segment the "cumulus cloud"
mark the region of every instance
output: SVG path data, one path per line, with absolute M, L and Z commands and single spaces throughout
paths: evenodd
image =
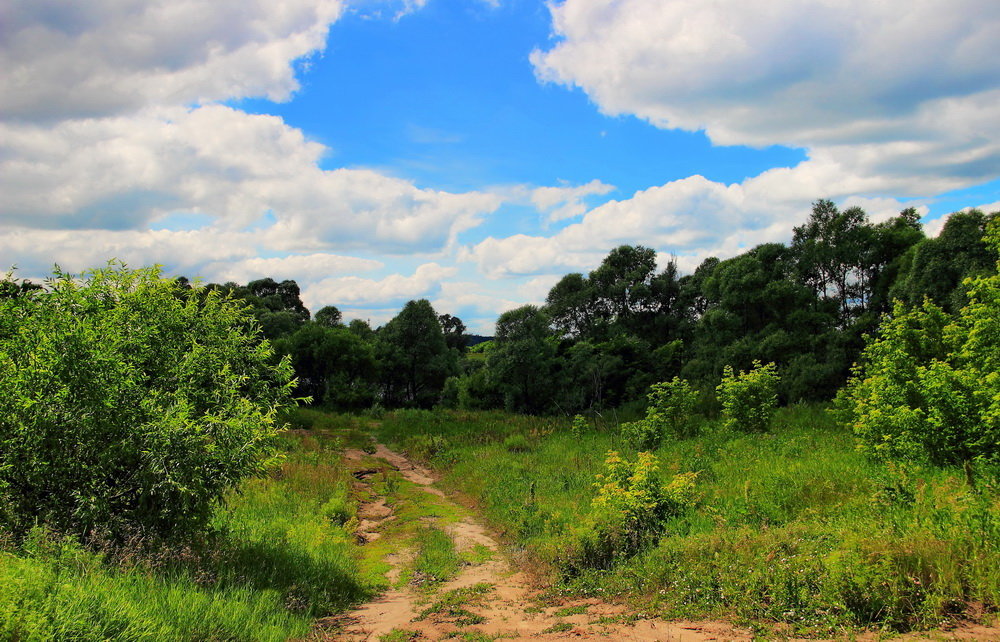
M 604 195 L 614 190 L 615 186 L 604 183 L 597 178 L 588 183 L 577 186 L 554 186 L 541 187 L 534 189 L 531 194 L 531 202 L 540 211 L 546 213 L 549 221 L 558 221 L 579 216 L 586 212 L 587 206 L 585 201 L 586 197 L 593 195 Z
M 267 238 L 275 249 L 293 251 L 329 248 L 377 248 L 387 251 L 438 250 L 499 206 L 500 197 L 478 191 L 459 194 L 417 188 L 410 182 L 366 170 L 347 169 L 323 170 L 317 165 L 325 150 L 274 116 L 249 114 L 219 104 L 190 109 L 178 108 L 149 111 L 128 117 L 66 121 L 53 127 L 0 124 L 0 192 L 5 194 L 0 223 L 17 224 L 29 219 L 37 227 L 80 227 L 108 229 L 144 229 L 150 222 L 176 211 L 200 212 L 215 218 L 220 226 L 233 230 L 246 228 L 269 212 L 277 219 Z
M 539 284 L 551 280 L 551 274 L 594 269 L 611 248 L 621 244 L 641 244 L 657 249 L 661 256 L 675 257 L 682 270 L 691 271 L 707 256 L 730 257 L 763 242 L 788 242 L 794 226 L 803 223 L 810 213 L 810 205 L 817 192 L 799 184 L 794 170 L 772 170 L 738 184 L 725 185 L 696 175 L 639 191 L 628 199 L 610 201 L 590 211 L 578 222 L 549 237 L 520 235 L 500 239 L 491 237 L 462 251 L 460 259 L 478 264 L 479 271 L 492 278 L 534 276 Z M 874 222 L 896 215 L 905 205 L 895 199 L 851 196 L 840 199 L 843 206 L 859 205 L 865 209 Z M 921 206 L 920 213 L 926 213 L 928 208 Z
M 298 87 L 292 62 L 323 47 L 329 26 L 342 12 L 342 0 L 214 0 L 210 2 L 179 2 L 168 0 L 92 0 L 70 3 L 53 0 L 9 3 L 0 26 L 0 113 L 6 118 L 30 121 L 96 117 L 127 113 L 154 105 L 182 105 L 256 96 L 284 101 Z
M 550 5 L 557 42 L 549 49 L 531 54 L 537 75 L 544 80 L 579 87 L 607 114 L 634 114 L 664 128 L 703 129 L 716 144 L 785 145 L 807 148 L 815 161 L 867 178 L 885 192 L 904 182 L 910 193 L 923 194 L 988 180 L 1000 174 L 1000 147 L 995 124 L 1000 121 L 1000 66 L 995 65 L 1000 39 L 1000 4 L 989 0 L 866 1 L 778 0 L 764 4 L 739 1 L 659 0 L 567 0 Z
M 429 297 L 437 292 L 443 279 L 453 276 L 457 273 L 457 268 L 442 266 L 436 263 L 427 263 L 420 266 L 410 275 L 393 274 L 381 279 L 373 279 L 351 276 L 324 279 L 309 286 L 303 290 L 303 299 L 307 306 L 311 304 L 320 306 L 330 304 L 360 307 L 393 301 L 402 303 L 408 300 Z

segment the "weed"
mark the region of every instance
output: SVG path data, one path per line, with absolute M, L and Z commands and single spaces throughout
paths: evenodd
M 560 617 L 564 617 L 586 613 L 588 607 L 585 605 L 576 605 L 574 606 L 565 607 L 554 612 L 553 616 Z
M 570 623 L 566 622 L 559 622 L 547 628 L 542 631 L 543 634 L 553 633 L 557 633 L 566 632 L 571 630 L 575 627 Z
M 449 580 L 456 575 L 463 562 L 457 553 L 452 538 L 441 530 L 433 527 L 426 527 L 417 534 L 417 551 L 413 565 L 413 582 L 430 585 Z
M 459 626 L 467 626 L 482 623 L 485 618 L 467 610 L 464 606 L 479 604 L 485 595 L 493 590 L 494 586 L 488 583 L 480 583 L 469 587 L 461 588 L 446 592 L 435 602 L 424 610 L 417 616 L 416 620 L 421 621 L 431 616 L 448 620 Z

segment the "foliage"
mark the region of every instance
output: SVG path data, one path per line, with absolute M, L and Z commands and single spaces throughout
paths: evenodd
M 44 289 L 0 300 L 0 375 L 5 391 L 0 397 L 0 496 L 4 519 L 20 532 L 37 521 L 67 532 L 86 533 L 95 528 L 120 534 L 135 528 L 169 534 L 202 528 L 222 495 L 248 477 L 263 474 L 274 454 L 275 414 L 291 404 L 291 368 L 286 359 L 276 364 L 269 343 L 260 341 L 244 308 L 214 292 L 182 297 L 178 284 L 162 278 L 156 268 L 133 270 L 115 265 L 85 273 L 81 280 L 58 271 Z
M 910 309 L 900 302 L 863 352 L 861 364 L 844 396 L 844 404 L 863 449 L 878 458 L 927 460 L 938 465 L 955 465 L 973 463 L 994 464 L 1000 462 L 1000 284 L 1000 275 L 967 279 L 969 303 L 960 309 L 954 318 L 927 299 L 921 307 Z
M 726 366 L 722 381 L 716 389 L 723 411 L 724 425 L 728 428 L 748 432 L 763 432 L 768 430 L 773 415 L 777 406 L 777 388 L 779 380 L 775 364 L 762 365 L 759 361 L 755 361 L 750 371 L 740 371 L 737 375 L 731 366 Z
M 699 400 L 699 393 L 685 380 L 675 377 L 671 380 L 653 384 L 647 396 L 649 402 L 645 418 L 634 422 L 629 422 L 622 425 L 622 431 L 629 443 L 639 450 L 652 450 L 658 448 L 664 438 L 668 434 L 678 438 L 693 437 L 697 431 L 697 426 L 693 421 L 694 410 Z
M 508 410 L 526 412 L 543 412 L 549 408 L 553 397 L 553 392 L 556 346 L 547 315 L 536 307 L 529 305 L 503 313 L 497 321 L 496 336 L 486 359 L 490 377 L 503 397 L 505 406 Z
M 377 332 L 376 354 L 380 367 L 384 401 L 391 406 L 413 406 L 427 408 L 438 402 L 447 378 L 457 374 L 457 353 L 448 347 L 438 316 L 429 302 L 422 299 L 408 302 L 397 316 L 391 320 Z
M 600 521 L 608 523 L 623 537 L 636 546 L 645 538 L 659 532 L 665 519 L 682 513 L 694 506 L 696 471 L 676 475 L 666 484 L 662 484 L 659 478 L 659 462 L 655 455 L 645 452 L 638 453 L 636 461 L 630 462 L 622 458 L 618 452 L 610 451 L 605 459 L 606 473 L 596 475 L 595 485 L 597 493 L 592 503 Z

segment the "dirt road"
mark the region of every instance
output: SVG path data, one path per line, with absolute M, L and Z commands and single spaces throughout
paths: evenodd
M 464 517 L 440 527 L 454 540 L 458 552 L 467 552 L 476 547 L 485 547 L 491 553 L 485 561 L 465 565 L 454 579 L 438 586 L 431 592 L 411 584 L 392 587 L 375 600 L 336 620 L 326 638 L 351 641 L 469 639 L 553 640 L 573 638 L 591 640 L 653 641 L 750 640 L 750 633 L 720 622 L 669 622 L 641 617 L 621 605 L 606 603 L 596 599 L 580 599 L 556 603 L 543 599 L 541 589 L 533 585 L 529 577 L 513 568 L 507 556 L 492 535 L 434 485 L 433 474 L 380 444 L 373 455 L 425 492 L 435 495 L 450 503 Z M 358 535 L 362 541 L 374 542 L 380 538 L 382 528 L 396 517 L 383 498 L 377 497 L 360 505 Z M 407 550 L 398 550 L 389 554 L 387 560 L 392 567 L 387 576 L 394 586 L 407 559 Z M 348 450 L 345 454 L 349 462 L 367 461 L 364 452 Z M 370 470 L 362 470 L 359 479 L 374 475 Z

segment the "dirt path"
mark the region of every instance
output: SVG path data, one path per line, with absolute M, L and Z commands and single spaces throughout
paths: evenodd
M 471 517 L 465 516 L 456 522 L 440 525 L 452 538 L 460 554 L 482 546 L 490 551 L 489 560 L 464 566 L 457 576 L 430 593 L 411 585 L 389 589 L 375 600 L 336 620 L 337 628 L 327 639 L 354 641 L 375 641 L 392 633 L 392 640 L 491 639 L 540 640 L 568 639 L 656 641 L 743 640 L 751 639 L 750 633 L 719 622 L 669 622 L 653 619 L 639 619 L 624 606 L 605 603 L 595 599 L 578 599 L 555 604 L 541 599 L 541 590 L 533 585 L 525 574 L 515 571 L 494 537 Z M 401 455 L 379 445 L 374 455 L 425 492 L 438 496 L 462 514 L 467 514 L 435 487 L 432 473 L 414 464 Z M 378 540 L 380 526 L 395 517 L 383 498 L 377 498 L 360 507 L 358 533 L 359 541 L 370 542 Z M 392 567 L 386 578 L 394 585 L 408 559 L 407 551 L 395 551 L 386 560 Z M 379 474 L 376 469 L 363 469 L 353 474 L 361 481 Z M 361 451 L 346 451 L 345 456 L 356 463 L 366 459 Z

